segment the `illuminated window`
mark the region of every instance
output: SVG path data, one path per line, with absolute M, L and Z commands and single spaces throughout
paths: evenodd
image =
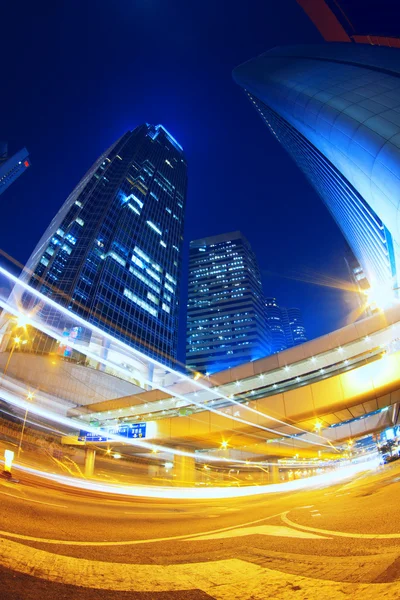
M 108 253 L 108 256 L 112 258 L 117 262 L 123 266 L 127 265 L 126 264 L 126 260 L 121 257 L 117 254 L 114 252 L 112 251 Z
M 134 206 L 129 203 L 128 202 L 128 207 L 137 214 L 140 215 L 139 209 L 138 211 Z
M 157 233 L 160 235 L 162 235 L 162 232 L 155 224 L 148 220 L 147 222 L 146 220 L 147 225 Z
M 84 226 L 84 221 L 80 218 L 76 218 L 76 220 L 75 220 L 77 224 L 81 225 L 79 226 Z
M 138 258 L 134 255 L 133 254 L 131 260 L 138 266 L 141 268 L 144 268 L 145 266 L 143 262 Z
M 175 286 L 177 283 L 177 282 L 171 275 L 167 273 L 166 275 L 166 279 L 173 283 Z
M 153 302 L 158 305 L 159 304 L 159 300 L 155 295 L 150 292 L 147 293 L 147 298 Z
M 77 240 L 76 239 L 75 237 L 70 234 L 67 234 L 65 237 L 65 239 L 69 241 L 71 244 L 75 245 Z
M 134 302 L 139 306 L 148 312 L 152 315 L 156 317 L 158 316 L 158 311 L 142 299 L 137 296 L 132 292 L 129 289 L 125 288 L 124 292 L 124 296 L 125 296 Z
M 146 254 L 137 246 L 135 246 L 134 251 L 135 253 L 143 259 L 148 262 L 152 262 L 151 261 L 150 257 Z
M 150 269 L 148 268 L 146 268 L 146 272 L 154 279 L 159 282 L 161 282 L 161 278 L 155 273 Z
M 167 304 L 163 303 L 162 304 L 162 309 L 169 314 L 170 314 L 170 308 Z
M 140 280 L 153 290 L 158 293 L 161 291 L 159 286 L 158 286 L 148 278 L 136 269 L 134 267 L 130 267 L 129 271 L 133 274 Z

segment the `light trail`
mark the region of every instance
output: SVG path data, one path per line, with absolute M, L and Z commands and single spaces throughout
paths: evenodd
M 239 459 L 229 459 L 225 457 L 218 457 L 204 453 L 200 455 L 193 452 L 188 452 L 150 442 L 145 442 L 144 440 L 132 439 L 112 433 L 106 432 L 106 436 L 110 441 L 142 448 L 175 455 L 184 456 L 207 462 L 214 462 L 218 463 L 225 462 L 231 464 L 248 465 L 248 461 Z M 81 423 L 70 418 L 48 411 L 36 403 L 31 403 L 14 395 L 4 389 L 2 395 L 7 402 L 24 410 L 28 409 L 32 413 L 52 422 L 56 422 L 76 430 L 81 428 Z M 85 431 L 92 432 L 98 434 L 100 429 L 85 424 Z M 257 463 L 252 461 L 252 465 L 270 466 L 276 464 L 265 461 Z M 313 466 L 326 466 L 327 463 L 321 462 Z M 40 399 L 40 394 L 36 394 L 36 398 Z M 158 457 L 154 456 L 152 458 L 156 459 Z
M 154 359 L 147 357 L 139 351 L 114 338 L 114 337 L 69 311 L 52 300 L 33 289 L 26 283 L 7 272 L 4 268 L 0 267 L 0 273 L 9 278 L 16 284 L 21 286 L 35 296 L 67 316 L 73 321 L 78 322 L 86 328 L 95 331 L 126 351 L 139 356 L 143 360 L 147 360 L 155 366 L 161 367 L 178 377 L 201 389 L 213 394 L 218 398 L 256 414 L 263 419 L 267 418 L 284 426 L 293 428 L 305 434 L 310 434 L 323 440 L 328 443 L 315 442 L 311 440 L 304 440 L 307 444 L 337 449 L 327 440 L 318 434 L 305 430 L 267 414 L 258 411 L 214 390 L 172 369 L 166 367 Z M 215 409 L 191 398 L 190 402 L 200 408 L 241 423 L 247 426 L 253 427 L 288 438 L 297 439 L 296 435 L 280 432 L 274 429 L 265 427 Z M 79 352 L 112 368 L 117 370 L 126 376 L 127 370 L 89 351 L 88 347 L 70 342 L 71 346 Z M 63 341 L 63 337 L 36 320 L 23 313 L 30 324 L 58 341 Z M 21 309 L 0 301 L 3 308 L 16 316 L 21 313 Z M 157 389 L 171 395 L 169 388 L 157 384 Z M 174 397 L 187 401 L 187 397 L 181 394 L 173 393 Z M 153 382 L 144 377 L 143 380 L 147 385 L 152 386 Z M 16 292 L 14 287 L 12 294 Z
M 379 459 L 376 458 L 367 462 L 349 465 L 328 473 L 295 480 L 277 484 L 271 484 L 254 487 L 253 486 L 224 488 L 218 487 L 200 489 L 183 487 L 149 487 L 136 485 L 132 486 L 109 484 L 91 480 L 74 479 L 70 477 L 38 471 L 34 469 L 19 465 L 15 466 L 20 470 L 63 485 L 88 491 L 126 496 L 165 499 L 184 499 L 199 500 L 222 499 L 257 496 L 274 493 L 287 493 L 317 487 L 332 485 L 366 471 L 375 470 L 380 466 Z

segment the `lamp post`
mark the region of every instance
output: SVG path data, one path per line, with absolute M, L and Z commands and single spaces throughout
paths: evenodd
M 17 457 L 19 460 L 21 450 L 23 437 L 25 429 L 27 417 L 28 416 L 29 408 L 26 408 L 23 424 L 18 449 Z M 27 396 L 28 401 L 29 400 L 33 400 L 34 396 L 33 392 L 29 392 Z
M 26 315 L 20 315 L 18 318 L 12 317 L 11 320 L 17 320 L 12 330 L 13 333 L 16 332 L 16 336 L 13 339 L 13 344 L 10 351 L 4 370 L 0 377 L 0 381 L 6 375 L 8 370 L 11 359 L 15 350 L 20 344 L 23 345 L 27 344 L 27 340 L 22 338 L 17 332 L 18 330 L 22 328 L 26 334 L 26 327 L 28 322 Z

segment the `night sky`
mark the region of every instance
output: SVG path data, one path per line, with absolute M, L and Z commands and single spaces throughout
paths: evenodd
M 184 147 L 189 170 L 185 236 L 185 258 L 190 240 L 239 229 L 247 236 L 258 258 L 266 296 L 276 296 L 281 305 L 298 306 L 302 310 L 310 339 L 344 325 L 353 301 L 349 293 L 300 281 L 311 278 L 348 278 L 343 258 L 345 246 L 343 238 L 321 201 L 289 157 L 270 134 L 240 88 L 232 81 L 232 68 L 276 45 L 321 42 L 319 34 L 294 0 L 72 0 L 40 2 L 13 2 L 9 0 L 2 2 L 1 120 L 0 139 L 8 140 L 10 154 L 25 146 L 30 152 L 32 167 L 1 196 L 0 247 L 24 264 L 55 212 L 97 157 L 124 132 L 144 122 L 163 124 Z

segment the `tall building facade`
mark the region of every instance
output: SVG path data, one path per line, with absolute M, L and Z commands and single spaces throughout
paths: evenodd
M 278 304 L 276 298 L 265 298 L 265 308 L 266 318 L 270 331 L 272 348 L 273 354 L 284 350 L 288 348 L 287 338 L 285 331 L 281 309 Z
M 73 191 L 51 222 L 28 261 L 24 277 L 43 293 L 114 336 L 167 364 L 176 359 L 179 303 L 179 288 L 187 181 L 187 166 L 182 148 L 163 126 L 144 124 L 126 133 L 99 158 Z M 85 331 L 66 332 L 66 336 L 85 338 Z M 67 343 L 64 351 L 67 356 L 70 351 Z
M 260 275 L 256 258 L 247 239 L 238 231 L 193 241 L 190 243 L 186 362 L 188 367 L 203 373 L 212 373 L 260 358 L 271 353 L 271 344 L 269 328 L 265 320 L 264 302 Z
M 265 309 L 266 319 L 270 330 L 272 342 L 272 351 L 276 353 L 303 343 L 307 341 L 306 331 L 301 313 L 298 308 L 286 308 L 278 305 L 276 298 L 265 298 Z
M 397 49 L 345 43 L 276 48 L 234 69 L 234 78 L 245 90 L 251 102 L 272 133 L 297 163 L 321 197 L 344 235 L 372 287 L 387 290 L 388 301 L 394 296 L 394 291 L 398 287 L 397 270 L 400 258 L 400 222 L 398 208 L 400 193 L 400 53 Z
M 296 308 L 289 308 L 281 307 L 282 320 L 285 333 L 287 346 L 288 348 L 294 346 L 299 345 L 307 341 L 306 331 L 300 309 Z
M 3 142 L 4 143 L 0 143 L 0 195 L 23 173 L 30 167 L 30 161 L 29 154 L 26 147 L 19 151 L 11 157 L 8 156 L 7 144 Z

